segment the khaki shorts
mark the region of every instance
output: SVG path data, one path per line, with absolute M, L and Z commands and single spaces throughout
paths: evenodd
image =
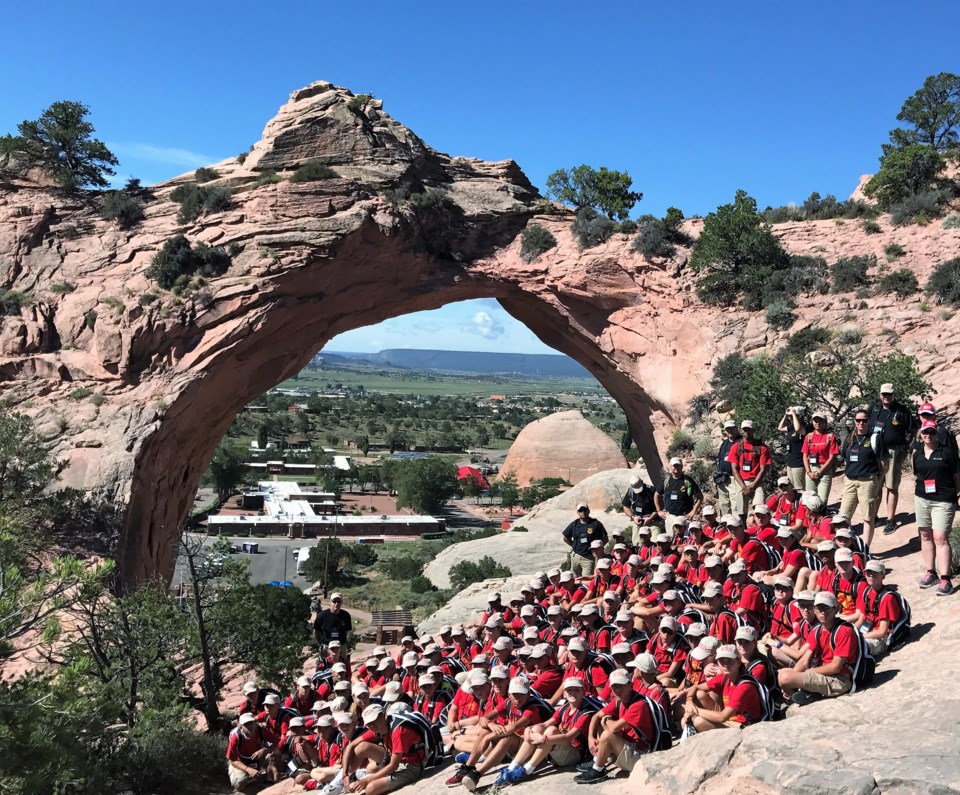
M 853 515 L 859 506 L 862 520 L 874 523 L 879 505 L 880 489 L 880 481 L 877 477 L 869 480 L 857 480 L 845 478 L 841 499 L 840 514 L 847 517 L 852 521 Z
M 578 554 L 571 552 L 568 556 L 566 562 L 566 567 L 573 572 L 576 577 L 588 577 L 594 574 L 596 559 L 592 557 L 586 558 Z
M 918 528 L 931 528 L 935 531 L 942 532 L 948 532 L 952 528 L 957 506 L 956 502 L 947 502 L 930 500 L 916 495 L 915 504 L 916 524 Z
M 884 487 L 891 490 L 897 490 L 900 485 L 904 460 L 906 455 L 907 449 L 906 447 L 897 449 L 892 448 L 888 449 L 889 463 L 884 478 Z
M 805 491 L 816 493 L 827 505 L 829 499 L 830 491 L 832 483 L 834 466 L 831 464 L 830 468 L 823 473 L 817 481 L 805 476 Z M 815 473 L 821 471 L 818 466 L 811 465 L 811 468 Z
M 417 781 L 422 777 L 422 768 L 418 765 L 409 765 L 401 762 L 399 766 L 388 779 L 390 791 L 396 790 L 402 787 Z
M 889 635 L 883 638 L 864 638 L 865 642 L 872 656 L 878 658 L 885 654 L 889 648 Z
M 805 483 L 806 473 L 803 467 L 787 467 L 787 475 L 792 485 L 797 490 L 802 492 L 805 488 Z
M 619 769 L 627 772 L 631 772 L 642 755 L 642 752 L 632 743 L 626 742 L 615 761 L 615 766 Z
M 569 743 L 554 746 L 548 756 L 557 767 L 565 767 L 580 763 L 585 757 L 579 750 Z
M 227 766 L 230 783 L 235 789 L 240 789 L 251 780 L 251 776 L 245 772 L 235 767 L 228 761 Z
M 852 679 L 847 676 L 829 676 L 812 672 L 804 672 L 802 690 L 818 694 L 827 697 L 836 697 L 850 692 L 852 685 Z
M 732 513 L 739 515 L 744 514 L 743 495 L 739 485 L 732 477 L 730 481 L 726 486 L 717 485 L 717 491 L 719 507 L 719 513 L 722 515 Z

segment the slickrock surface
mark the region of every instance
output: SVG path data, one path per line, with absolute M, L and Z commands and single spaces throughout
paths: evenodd
M 625 466 L 626 460 L 617 443 L 591 423 L 577 409 L 552 414 L 530 423 L 520 431 L 510 448 L 501 469 L 501 473 L 513 472 L 521 488 L 528 485 L 531 480 L 547 477 L 560 477 L 574 484 L 598 472 Z
M 702 391 L 716 358 L 737 349 L 750 353 L 777 348 L 790 332 L 814 321 L 835 328 L 859 328 L 870 339 L 889 328 L 898 335 L 898 348 L 917 355 L 946 409 L 957 409 L 960 318 L 921 309 L 919 298 L 823 296 L 803 302 L 795 328 L 780 332 L 767 328 L 762 315 L 705 307 L 696 301 L 684 251 L 671 260 L 648 261 L 631 249 L 631 236 L 618 235 L 600 247 L 581 252 L 569 232 L 571 216 L 542 199 L 513 161 L 491 163 L 437 153 L 373 102 L 361 110 L 350 109 L 351 92 L 320 82 L 293 93 L 242 165 L 235 158 L 215 165 L 222 177 L 210 184 L 234 188 L 232 207 L 181 225 L 168 193 L 191 174 L 154 187 L 142 223 L 127 232 L 99 217 L 97 195 L 65 195 L 13 171 L 0 172 L 0 276 L 3 288 L 29 294 L 31 302 L 0 325 L 0 390 L 4 399 L 36 418 L 41 432 L 67 464 L 64 483 L 102 491 L 129 505 L 118 558 L 128 581 L 172 574 L 173 541 L 191 503 L 198 480 L 238 409 L 298 370 L 337 333 L 401 314 L 469 298 L 495 298 L 545 342 L 588 367 L 622 406 L 648 469 L 659 471 L 659 449 L 684 416 L 689 398 Z M 896 265 L 915 270 L 922 283 L 937 262 L 960 254 L 960 230 L 943 230 L 939 223 L 897 230 L 881 217 L 882 234 L 866 235 L 857 221 L 782 224 L 776 230 L 792 253 L 883 255 L 884 245 L 898 241 L 908 252 Z M 177 233 L 235 251 L 230 270 L 186 297 L 158 289 L 143 273 L 163 243 Z M 339 177 L 321 182 L 253 184 L 268 169 L 285 177 L 311 157 L 333 166 Z M 532 221 L 551 229 L 559 244 L 529 264 L 519 256 L 521 230 Z

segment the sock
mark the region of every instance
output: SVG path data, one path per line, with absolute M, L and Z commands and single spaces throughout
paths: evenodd
M 534 772 L 534 766 L 530 763 L 528 763 L 523 766 L 524 769 L 528 775 L 532 775 Z
M 517 769 L 521 766 L 519 764 L 515 762 L 511 762 L 508 766 L 508 770 L 512 771 Z
M 606 769 L 605 768 L 597 765 L 595 761 L 593 764 L 593 768 L 595 771 L 602 772 Z

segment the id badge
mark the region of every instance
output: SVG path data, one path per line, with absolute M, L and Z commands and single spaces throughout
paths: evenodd
M 672 493 L 670 496 L 671 501 L 675 501 L 678 499 L 678 495 L 676 493 Z
M 926 494 L 936 494 L 936 481 L 933 479 L 923 480 L 924 490 Z
M 816 455 L 813 455 L 809 456 L 809 463 L 812 465 L 816 465 L 819 463 L 818 456 Z
M 858 462 L 859 458 L 859 454 L 851 454 L 849 457 L 849 461 L 853 463 Z
M 875 425 L 873 429 L 873 433 L 882 433 L 883 431 L 883 426 L 881 425 Z
M 752 464 L 750 463 L 744 463 L 742 466 L 742 471 L 744 472 L 748 472 L 752 471 Z
M 782 526 L 789 526 L 789 517 L 787 516 L 781 516 L 779 520 L 779 524 Z

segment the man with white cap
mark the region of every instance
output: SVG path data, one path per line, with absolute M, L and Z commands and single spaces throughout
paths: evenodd
M 854 415 L 855 430 L 846 438 L 841 449 L 841 459 L 845 462 L 844 483 L 841 498 L 840 513 L 852 519 L 859 506 L 863 522 L 863 536 L 868 547 L 872 542 L 883 477 L 891 462 L 888 448 L 879 442 L 870 429 L 868 411 L 859 408 Z M 899 473 L 895 481 L 899 486 Z M 897 501 L 894 496 L 894 508 Z
M 784 692 L 794 703 L 802 705 L 809 703 L 819 697 L 833 697 L 849 693 L 853 685 L 853 673 L 859 661 L 859 644 L 855 630 L 849 623 L 838 620 L 838 603 L 834 594 L 825 591 L 816 594 L 814 601 L 814 612 L 819 623 L 812 635 L 810 648 L 794 667 L 781 669 L 779 673 L 779 683 Z
M 363 792 L 373 795 L 393 791 L 421 779 L 426 755 L 423 738 L 411 725 L 401 722 L 392 727 L 384 705 L 372 704 L 364 710 L 362 715 L 365 731 L 348 745 L 344 751 L 342 764 L 345 778 L 359 770 L 366 770 L 366 776 L 346 785 L 345 790 L 352 792 Z
M 596 558 L 590 553 L 592 542 L 599 540 L 603 547 L 608 543 L 608 534 L 602 523 L 598 520 L 590 516 L 589 506 L 584 502 L 577 505 L 577 517 L 563 530 L 562 535 L 565 544 L 571 548 L 567 558 L 567 566 L 575 575 L 587 577 L 593 575 Z
M 733 476 L 733 466 L 728 460 L 730 451 L 741 438 L 735 420 L 727 419 L 723 424 L 724 437 L 717 453 L 715 471 L 713 475 L 713 481 L 717 489 L 717 495 L 720 514 L 734 513 L 738 515 L 744 512 L 743 499 L 739 484 Z
M 575 676 L 562 681 L 563 702 L 548 720 L 529 727 L 524 731 L 523 742 L 503 776 L 505 784 L 513 785 L 519 783 L 529 776 L 549 757 L 556 767 L 566 767 L 583 762 L 589 755 L 587 736 L 591 719 L 602 705 L 598 700 L 585 694 L 583 681 Z
M 887 653 L 890 647 L 894 629 L 900 626 L 903 615 L 902 598 L 895 590 L 883 587 L 886 568 L 883 562 L 876 560 L 866 562 L 864 573 L 869 587 L 861 589 L 857 598 L 855 611 L 850 621 L 863 636 L 871 655 L 878 658 Z
M 610 675 L 610 684 L 616 698 L 596 713 L 591 720 L 589 731 L 589 746 L 594 758 L 577 766 L 581 773 L 573 780 L 577 783 L 586 784 L 598 783 L 607 778 L 606 767 L 612 760 L 617 769 L 631 772 L 641 755 L 652 750 L 649 744 L 656 734 L 656 726 L 648 701 L 634 690 L 632 676 L 626 669 L 618 669 Z
M 680 681 L 683 667 L 689 652 L 689 647 L 680 630 L 680 623 L 670 615 L 663 615 L 659 623 L 658 631 L 652 634 L 647 651 L 656 659 L 658 667 L 658 680 L 667 687 L 673 687 Z
M 889 462 L 883 473 L 883 487 L 886 497 L 887 520 L 883 529 L 884 534 L 891 534 L 896 531 L 896 514 L 903 463 L 914 435 L 914 430 L 918 424 L 914 419 L 908 407 L 895 399 L 895 389 L 893 383 L 883 383 L 880 388 L 879 400 L 869 407 L 867 427 L 869 433 L 877 436 L 878 442 L 885 451 Z M 868 547 L 872 538 L 867 539 Z
M 622 500 L 622 509 L 624 514 L 629 517 L 634 526 L 651 526 L 659 520 L 654 500 L 652 487 L 644 482 L 638 473 L 631 478 L 630 485 Z
M 686 731 L 702 732 L 719 728 L 741 728 L 761 720 L 763 716 L 763 707 L 759 690 L 753 680 L 745 671 L 736 647 L 728 644 L 719 646 L 715 656 L 723 672 L 693 689 L 692 697 L 687 698 L 681 723 Z
M 674 532 L 674 527 L 677 522 L 685 523 L 696 516 L 703 501 L 703 493 L 701 488 L 692 477 L 684 472 L 683 460 L 678 457 L 670 458 L 670 472 L 658 483 L 654 491 L 654 500 L 658 516 L 664 521 L 666 533 Z
M 340 593 L 333 593 L 330 598 L 330 606 L 318 612 L 313 623 L 314 635 L 319 647 L 319 653 L 322 658 L 327 655 L 329 641 L 337 640 L 344 644 L 349 644 L 349 634 L 352 630 L 352 619 L 350 613 L 342 608 L 343 598 Z
M 226 754 L 228 775 L 232 786 L 239 792 L 247 791 L 260 782 L 264 776 L 269 776 L 274 782 L 280 779 L 278 767 L 279 755 L 277 745 L 280 741 L 280 736 L 258 724 L 254 715 L 248 712 L 240 716 L 237 727 L 232 730 L 229 736 Z
M 779 574 L 773 581 L 774 602 L 771 607 L 769 630 L 760 640 L 761 648 L 766 649 L 782 645 L 794 635 L 794 627 L 801 617 L 800 610 L 793 598 L 795 590 L 794 582 L 788 577 Z
M 731 464 L 734 479 L 738 484 L 743 495 L 743 502 L 740 513 L 741 520 L 745 522 L 747 505 L 763 503 L 765 498 L 762 486 L 763 476 L 773 464 L 768 447 L 754 436 L 754 423 L 748 419 L 741 421 L 741 438 L 731 446 L 727 460 Z
M 244 695 L 244 700 L 240 705 L 237 711 L 239 715 L 249 712 L 256 714 L 261 712 L 265 696 L 271 691 L 260 688 L 255 681 L 246 681 L 243 686 L 242 691 Z
M 618 587 L 620 578 L 612 574 L 612 562 L 610 558 L 605 557 L 598 560 L 595 565 L 595 573 L 588 586 L 587 593 L 583 600 L 583 604 L 592 603 L 599 604 L 608 590 L 614 590 Z
M 828 430 L 828 419 L 824 411 L 818 410 L 812 414 L 813 430 L 807 433 L 801 449 L 805 473 L 804 490 L 815 494 L 826 504 L 829 498 L 835 467 L 840 451 L 837 435 Z

